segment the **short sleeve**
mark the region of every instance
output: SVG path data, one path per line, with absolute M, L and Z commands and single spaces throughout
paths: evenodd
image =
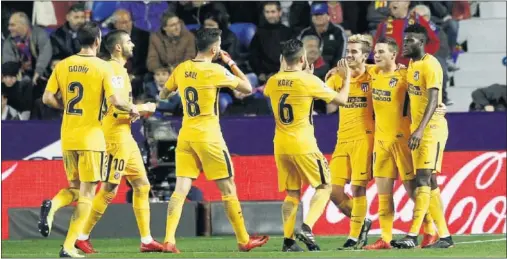
M 323 100 L 327 103 L 331 102 L 336 96 L 338 93 L 329 87 L 322 81 L 316 77 L 314 77 L 310 79 L 309 86 L 311 96 L 317 99 Z
M 273 81 L 275 80 L 271 79 L 274 77 L 272 77 L 267 80 L 269 81 L 267 81 L 263 92 L 264 96 L 268 97 L 270 96 L 270 92 L 273 87 Z
M 339 91 L 342 87 L 342 78 L 337 74 L 335 74 L 329 78 L 326 82 L 326 85 L 330 88 L 335 91 Z
M 55 69 L 52 73 L 49 79 L 46 87 L 45 90 L 53 94 L 55 94 L 57 93 L 59 88 L 58 86 L 57 73 L 58 69 L 56 67 Z
M 437 88 L 440 92 L 442 89 L 443 77 L 443 73 L 442 68 L 440 64 L 436 59 L 431 59 L 425 62 L 424 63 L 424 71 L 423 78 L 426 89 L 435 88 Z
M 115 91 L 114 89 L 122 86 L 122 82 L 119 82 L 118 78 L 116 77 L 112 68 L 111 65 L 106 63 L 104 66 L 104 70 L 103 85 L 105 94 L 105 98 L 107 99 L 113 95 Z
M 165 88 L 172 92 L 176 90 L 178 86 L 177 86 L 176 82 L 177 68 L 176 66 L 176 69 L 174 69 L 169 78 L 166 82 L 165 84 Z
M 232 89 L 236 89 L 240 82 L 240 79 L 234 75 L 229 71 L 223 67 L 219 66 L 214 76 L 213 81 L 216 82 L 216 86 L 219 87 L 226 87 Z

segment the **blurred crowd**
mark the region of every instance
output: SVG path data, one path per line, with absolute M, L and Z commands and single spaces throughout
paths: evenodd
M 448 73 L 459 69 L 453 62 L 456 53 L 461 47 L 457 41 L 460 20 L 470 18 L 473 14 L 468 1 L 392 1 L 371 1 L 367 2 L 341 1 L 226 2 L 184 1 L 172 2 L 152 1 L 130 2 L 57 1 L 35 2 L 2 2 L 2 119 L 41 120 L 61 119 L 62 112 L 42 105 L 41 97 L 52 70 L 59 61 L 78 52 L 80 47 L 76 37 L 77 30 L 88 20 L 100 22 L 105 36 L 110 29 L 122 29 L 129 33 L 135 46 L 133 57 L 129 59 L 126 68 L 130 76 L 135 102 L 158 101 L 156 117 L 183 116 L 180 98 L 177 94 L 168 100 L 158 100 L 158 94 L 174 68 L 181 62 L 192 58 L 196 55 L 194 33 L 199 27 L 218 28 L 222 30 L 222 48 L 228 52 L 248 77 L 255 89 L 252 94 L 247 96 L 231 90 L 222 90 L 219 96 L 219 106 L 221 115 L 242 115 L 251 116 L 269 114 L 271 110 L 262 93 L 263 86 L 269 77 L 279 70 L 280 42 L 298 36 L 304 43 L 309 59 L 315 66 L 315 74 L 323 79 L 328 70 L 336 65 L 337 61 L 345 56 L 346 43 L 348 35 L 360 33 L 371 35 L 374 41 L 383 36 L 394 37 L 401 47 L 404 27 L 414 23 L 420 23 L 428 29 L 430 38 L 425 50 L 437 57 L 444 69 L 444 102 L 453 105 L 446 93 L 449 78 Z M 316 103 L 314 114 L 328 114 L 324 104 Z M 398 56 L 398 62 L 407 65 L 408 60 Z

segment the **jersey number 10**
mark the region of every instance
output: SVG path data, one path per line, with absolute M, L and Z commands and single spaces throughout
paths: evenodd
M 81 83 L 77 82 L 73 82 L 69 84 L 68 89 L 67 89 L 69 93 L 76 93 L 76 96 L 69 100 L 67 104 L 66 111 L 67 114 L 74 115 L 82 116 L 83 112 L 83 110 L 78 108 L 75 108 L 75 105 L 79 103 L 82 100 L 83 96 L 83 87 Z

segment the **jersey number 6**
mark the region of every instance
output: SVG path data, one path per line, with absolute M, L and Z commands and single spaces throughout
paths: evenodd
M 81 116 L 83 114 L 83 110 L 78 108 L 74 108 L 74 106 L 80 102 L 82 100 L 83 96 L 83 87 L 81 83 L 77 82 L 72 82 L 68 87 L 68 92 L 71 93 L 76 93 L 76 96 L 69 100 L 68 104 L 67 105 L 67 114 L 73 115 L 77 115 Z
M 197 102 L 198 100 L 198 93 L 196 89 L 192 87 L 187 87 L 185 90 L 185 96 L 187 112 L 190 117 L 194 117 L 200 115 L 200 108 Z
M 290 94 L 283 94 L 280 99 L 279 102 L 278 107 L 279 117 L 282 124 L 288 124 L 292 123 L 294 119 L 293 110 L 292 106 L 289 104 L 285 104 L 286 100 L 289 95 Z

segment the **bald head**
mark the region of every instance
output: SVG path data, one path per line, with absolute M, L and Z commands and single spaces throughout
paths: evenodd
M 391 15 L 398 19 L 400 19 L 405 18 L 408 14 L 410 3 L 410 1 L 391 1 L 389 5 L 389 8 Z
M 130 12 L 124 9 L 117 9 L 119 10 L 115 11 L 113 15 L 114 19 L 114 25 L 115 29 L 119 30 L 123 30 L 129 33 L 130 35 L 132 28 L 132 21 Z
M 28 17 L 25 13 L 21 12 L 16 12 L 11 15 L 11 16 L 9 20 L 8 30 L 9 30 L 12 37 L 24 37 L 27 35 L 30 28 L 30 21 Z
M 431 11 L 429 7 L 421 4 L 416 6 L 411 10 L 420 16 L 422 16 L 426 21 L 430 21 L 431 17 Z

